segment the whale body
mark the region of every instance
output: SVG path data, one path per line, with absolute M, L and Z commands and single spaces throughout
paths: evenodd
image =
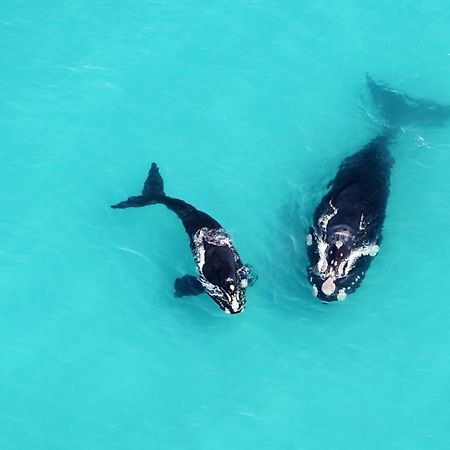
M 328 190 L 313 213 L 313 222 L 306 237 L 306 242 L 309 265 L 307 269 L 308 278 L 314 295 L 324 302 L 341 301 L 360 286 L 373 259 L 379 252 L 389 193 L 391 171 L 394 161 L 391 155 L 391 148 L 395 142 L 398 132 L 406 125 L 443 125 L 450 117 L 450 107 L 426 100 L 415 99 L 380 82 L 376 82 L 367 75 L 366 82 L 373 101 L 385 122 L 382 132 L 361 149 L 342 161 L 334 178 L 328 185 Z
M 255 281 L 255 277 L 250 266 L 243 264 L 230 235 L 215 219 L 186 202 L 180 199 L 167 196 L 164 191 L 164 184 L 156 162 L 152 164 L 141 195 L 130 197 L 126 200 L 111 206 L 115 209 L 120 209 L 158 204 L 164 205 L 179 217 L 189 237 L 190 245 L 199 276 L 188 275 L 175 279 L 175 296 L 179 297 L 196 295 L 206 292 L 223 311 L 230 314 L 235 314 L 243 311 L 246 303 L 246 288 Z

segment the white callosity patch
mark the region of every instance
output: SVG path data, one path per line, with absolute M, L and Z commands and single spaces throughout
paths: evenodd
M 374 243 L 373 244 L 369 244 L 358 248 L 351 251 L 347 259 L 347 265 L 345 269 L 344 275 L 348 275 L 356 263 L 359 258 L 363 256 L 369 256 L 373 257 L 376 256 L 379 250 L 379 246 Z
M 379 250 L 379 246 L 377 244 L 373 244 L 370 249 L 369 254 L 369 256 L 374 257 L 378 254 Z
M 364 215 L 362 214 L 360 219 L 359 230 L 361 230 L 362 231 L 366 229 L 367 225 L 365 221 L 364 220 Z
M 307 246 L 311 246 L 313 243 L 313 239 L 311 234 L 309 232 L 306 237 L 306 244 Z
M 333 281 L 332 277 L 328 277 L 322 285 L 321 289 L 324 294 L 328 296 L 332 295 L 335 292 L 336 288 L 336 287 Z
M 313 295 L 316 297 L 318 296 L 318 290 L 316 286 L 317 285 L 313 285 L 312 290 Z
M 322 238 L 316 235 L 315 237 L 317 242 L 319 255 L 319 260 L 317 264 L 317 268 L 318 272 L 322 274 L 326 272 L 328 268 L 327 257 L 327 250 L 329 246 Z M 337 215 L 338 209 L 334 206 L 330 199 L 329 203 L 331 210 L 324 213 L 318 220 L 318 224 L 322 232 L 322 235 L 326 235 L 327 231 L 328 224 L 331 219 Z
M 344 301 L 347 295 L 345 291 L 345 289 L 340 289 L 338 292 L 337 296 L 337 300 L 340 301 Z
M 238 311 L 240 308 L 241 307 L 238 301 L 237 300 L 233 300 L 231 304 L 231 306 L 234 311 Z
M 317 269 L 319 273 L 323 273 L 326 272 L 327 268 L 328 268 L 327 255 L 328 244 L 321 239 L 317 237 L 317 243 L 319 255 L 319 260 L 317 264 Z
M 332 203 L 330 199 L 329 203 L 330 207 L 331 207 L 332 211 L 328 211 L 321 216 L 318 220 L 318 224 L 322 231 L 326 233 L 327 231 L 328 224 L 331 219 L 337 215 L 338 211 L 338 210 Z

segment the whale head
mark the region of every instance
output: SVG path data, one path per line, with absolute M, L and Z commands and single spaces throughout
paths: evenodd
M 308 271 L 309 280 L 312 286 L 313 294 L 325 303 L 345 300 L 347 295 L 355 290 L 360 284 L 364 277 L 365 271 L 370 263 L 370 257 L 374 256 L 378 250 L 378 245 L 364 245 L 357 247 L 356 242 L 356 235 L 349 226 L 336 226 L 331 228 L 326 236 L 321 237 L 312 231 L 307 237 L 308 253 L 310 264 Z
M 205 244 L 204 264 L 202 268 L 202 277 L 206 291 L 209 295 L 225 313 L 232 314 L 236 314 L 244 311 L 246 300 L 246 289 L 248 284 L 246 276 L 242 277 L 242 271 L 240 271 L 233 249 L 225 245 L 217 245 Z

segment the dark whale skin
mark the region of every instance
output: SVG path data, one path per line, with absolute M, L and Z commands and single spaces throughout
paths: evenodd
M 368 253 L 372 248 L 372 253 L 378 249 L 382 239 L 382 232 L 389 192 L 391 171 L 393 163 L 388 147 L 391 139 L 388 135 L 380 135 L 367 144 L 364 148 L 343 160 L 334 179 L 329 184 L 329 188 L 317 207 L 313 216 L 313 225 L 310 229 L 307 241 L 307 252 L 309 261 L 308 274 L 310 283 L 315 286 L 314 293 L 320 299 L 326 302 L 338 300 L 338 293 L 347 294 L 354 292 L 360 285 L 374 257 Z M 320 258 L 319 244 L 332 246 L 334 231 L 345 230 L 345 236 L 349 238 L 339 249 L 334 249 L 334 256 L 330 255 L 327 262 L 329 267 L 333 260 L 342 265 L 343 260 L 353 254 L 361 253 L 346 276 L 336 278 L 335 283 L 336 288 L 331 295 L 327 295 L 320 289 L 327 276 L 327 272 L 321 273 L 318 269 Z M 342 252 L 345 257 L 339 257 Z

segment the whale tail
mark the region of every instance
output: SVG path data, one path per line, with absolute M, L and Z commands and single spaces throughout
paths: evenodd
M 394 89 L 383 83 L 374 81 L 366 72 L 366 83 L 374 103 L 388 126 L 394 129 L 398 129 L 408 125 L 426 125 L 431 126 L 444 125 L 450 118 L 450 106 L 441 104 L 427 100 L 414 98 L 400 91 Z
M 156 163 L 152 163 L 146 180 L 141 195 L 130 197 L 126 200 L 114 205 L 111 205 L 111 208 L 118 208 L 122 209 L 132 207 L 141 207 L 154 204 L 161 203 L 166 197 L 164 190 L 164 183 L 158 167 Z

